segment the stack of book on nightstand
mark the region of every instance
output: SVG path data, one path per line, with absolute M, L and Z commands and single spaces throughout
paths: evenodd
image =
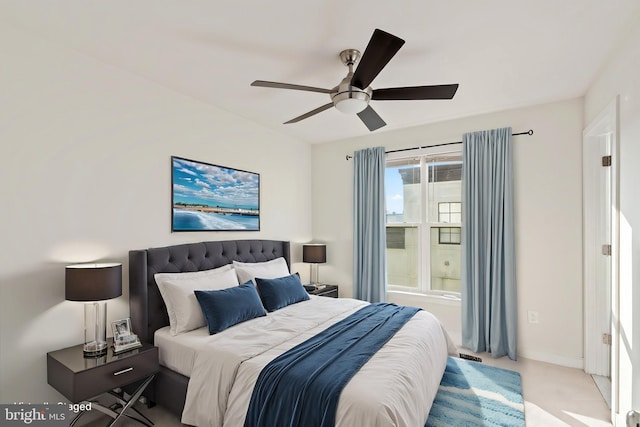
M 138 338 L 137 334 L 130 334 L 128 335 L 120 336 L 116 339 L 114 339 L 113 344 L 113 350 L 114 354 L 117 354 L 134 349 L 142 346 L 142 345 Z

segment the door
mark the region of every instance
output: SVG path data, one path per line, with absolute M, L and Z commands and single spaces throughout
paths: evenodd
M 585 373 L 606 377 L 610 377 L 611 331 L 611 225 L 610 156 L 611 136 L 608 132 L 595 135 L 590 135 L 585 138 L 583 150 L 584 163 L 583 176 L 584 195 L 583 199 L 584 221 L 584 256 L 585 306 Z
M 584 325 L 585 343 L 584 366 L 585 372 L 610 379 L 599 384 L 607 383 L 611 387 L 600 387 L 603 395 L 612 408 L 612 420 L 617 416 L 619 403 L 618 350 L 619 337 L 618 318 L 617 314 L 619 305 L 617 281 L 618 228 L 617 211 L 617 98 L 583 132 L 583 270 L 584 290 Z

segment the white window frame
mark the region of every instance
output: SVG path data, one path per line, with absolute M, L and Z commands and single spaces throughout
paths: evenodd
M 422 295 L 443 297 L 449 299 L 460 299 L 460 292 L 436 290 L 431 290 L 431 265 L 429 235 L 431 227 L 462 227 L 462 223 L 440 223 L 438 218 L 432 222 L 428 222 L 428 186 L 423 184 L 429 181 L 427 176 L 428 170 L 428 156 L 462 155 L 462 144 L 454 146 L 427 147 L 415 150 L 386 154 L 386 162 L 406 160 L 420 158 L 420 172 L 421 192 L 420 215 L 421 223 L 386 224 L 386 227 L 398 227 L 402 228 L 417 227 L 419 237 L 418 258 L 418 287 L 412 287 L 387 284 L 387 290 L 391 292 L 416 293 Z

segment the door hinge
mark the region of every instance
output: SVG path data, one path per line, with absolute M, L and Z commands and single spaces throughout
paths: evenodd
M 603 245 L 602 246 L 602 255 L 610 256 L 612 251 L 612 248 L 610 244 L 605 244 Z
M 612 338 L 611 334 L 605 333 L 602 336 L 602 340 L 603 344 L 610 345 L 612 344 Z
M 611 166 L 612 162 L 612 158 L 611 155 L 607 155 L 602 157 L 602 166 L 605 167 Z

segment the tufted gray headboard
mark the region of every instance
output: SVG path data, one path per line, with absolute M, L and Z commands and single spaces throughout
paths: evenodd
M 234 260 L 242 262 L 264 262 L 280 257 L 284 257 L 290 270 L 290 243 L 286 241 L 264 240 L 230 240 L 193 243 L 172 246 L 129 251 L 129 284 L 130 316 L 132 323 L 132 329 L 143 341 L 153 343 L 155 331 L 169 324 L 166 307 L 154 279 L 154 274 L 165 272 L 189 272 L 206 270 L 219 267 L 230 263 Z

